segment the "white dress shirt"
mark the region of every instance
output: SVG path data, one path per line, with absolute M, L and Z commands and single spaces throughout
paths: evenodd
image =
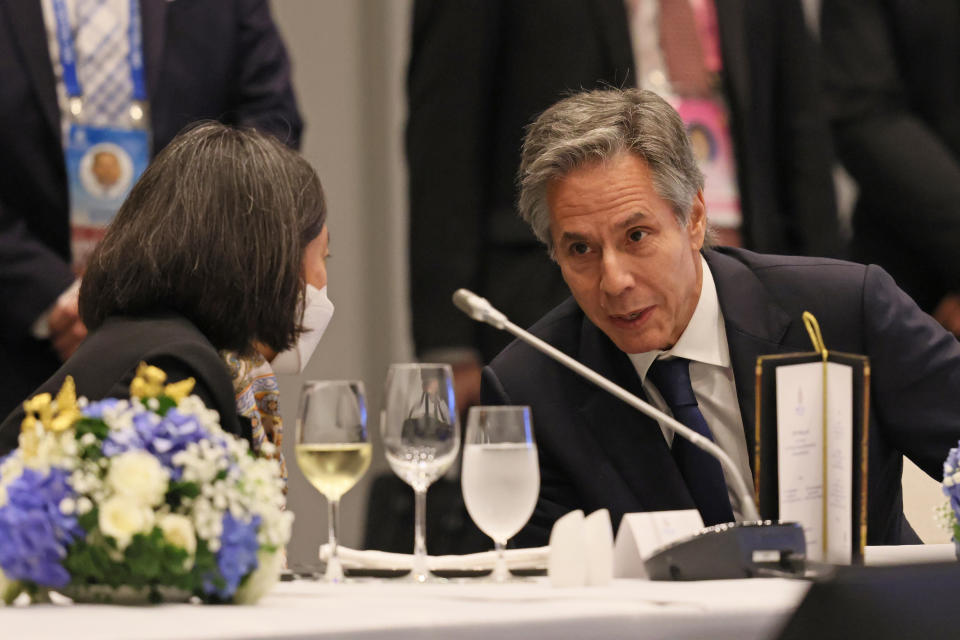
M 724 324 L 714 281 L 708 265 L 701 255 L 703 278 L 700 297 L 690 322 L 672 349 L 665 351 L 654 351 L 637 354 L 628 354 L 653 405 L 670 415 L 671 411 L 656 388 L 645 376 L 656 358 L 680 357 L 690 360 L 690 374 L 693 390 L 701 411 L 713 435 L 715 443 L 729 455 L 747 483 L 751 484 L 751 473 L 744 428 L 739 406 Z M 724 468 L 724 473 L 733 512 L 738 521 L 743 517 L 740 501 Z M 661 428 L 668 443 L 672 445 L 674 433 L 661 423 Z

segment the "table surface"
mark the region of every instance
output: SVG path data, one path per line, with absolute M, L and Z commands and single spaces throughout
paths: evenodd
M 394 580 L 361 580 L 337 586 L 306 580 L 280 583 L 257 606 L 203 606 L 186 604 L 143 607 L 56 604 L 0 608 L 0 638 L 147 639 L 367 638 L 550 638 L 705 638 L 774 638 L 808 591 L 810 582 L 771 578 L 680 583 L 620 579 L 604 587 L 553 588 L 545 577 L 501 585 L 465 580 L 423 585 Z M 867 565 L 946 561 L 955 557 L 953 544 L 879 548 L 867 547 Z
M 662 637 L 773 638 L 810 587 L 808 582 L 779 579 L 761 579 L 683 583 L 618 580 L 604 587 L 553 588 L 544 577 L 525 582 L 502 585 L 466 581 L 424 585 L 391 581 L 366 581 L 337 585 L 303 581 L 281 583 L 256 606 L 203 606 L 186 604 L 134 607 L 96 605 L 45 605 L 0 609 L 0 636 L 8 638 L 164 638 L 309 638 L 313 637 L 362 638 L 492 638 L 657 638 Z

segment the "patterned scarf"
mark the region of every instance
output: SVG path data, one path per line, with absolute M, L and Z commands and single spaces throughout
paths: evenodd
M 269 456 L 280 461 L 282 477 L 286 483 L 287 471 L 281 449 L 283 432 L 282 422 L 279 412 L 279 390 L 276 376 L 265 358 L 259 352 L 250 357 L 241 357 L 236 352 L 223 350 L 220 354 L 231 374 L 238 414 L 249 419 L 252 426 L 252 450 L 261 456 L 264 442 L 271 442 L 275 447 L 274 453 Z

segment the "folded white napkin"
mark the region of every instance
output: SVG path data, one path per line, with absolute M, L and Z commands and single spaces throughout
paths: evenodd
M 567 587 L 589 585 L 604 585 L 612 582 L 613 572 L 613 536 L 610 516 L 606 509 L 600 509 L 585 517 L 581 509 L 569 512 L 557 520 L 552 529 L 550 537 L 548 574 L 551 584 L 556 587 Z
M 412 568 L 413 555 L 370 550 L 358 550 L 338 545 L 338 555 L 344 568 L 353 569 L 396 570 L 407 570 Z M 492 569 L 496 558 L 496 551 L 487 551 L 478 553 L 461 555 L 427 556 L 427 565 L 430 570 L 464 571 Z M 511 549 L 505 551 L 506 565 L 511 569 L 546 569 L 550 547 L 535 547 L 537 548 Z M 329 544 L 323 544 L 319 552 L 320 559 L 325 562 L 330 556 Z

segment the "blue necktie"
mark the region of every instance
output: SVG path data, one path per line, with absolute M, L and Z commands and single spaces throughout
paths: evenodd
M 682 437 L 675 435 L 673 439 L 672 453 L 706 526 L 734 521 L 733 515 L 721 466 L 717 460 Z M 689 360 L 681 358 L 655 360 L 647 375 L 666 402 L 676 420 L 713 441 L 712 433 L 698 405 L 692 386 L 689 373 Z

